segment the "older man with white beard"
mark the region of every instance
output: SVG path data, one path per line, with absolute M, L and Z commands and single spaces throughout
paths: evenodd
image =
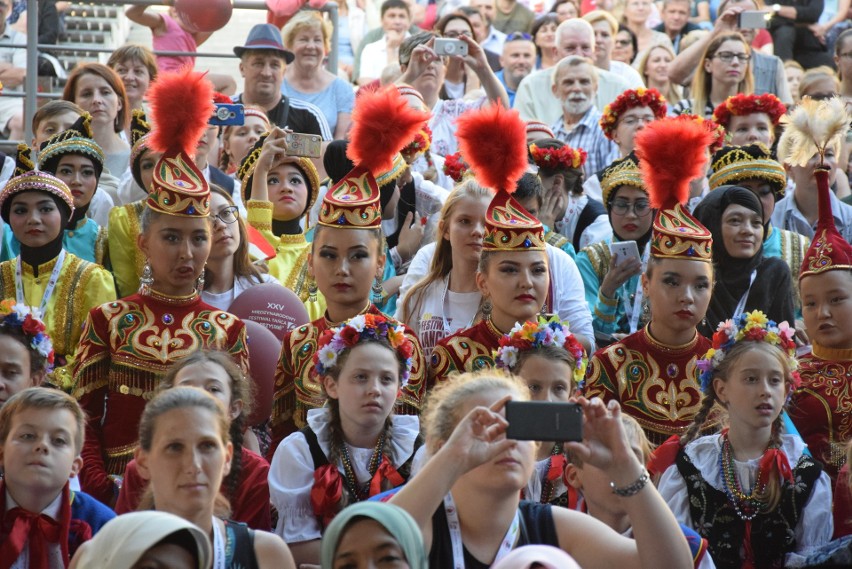
M 571 147 L 584 149 L 588 155 L 585 167 L 586 177 L 596 173 L 619 157 L 619 147 L 606 137 L 599 124 L 601 113 L 595 106 L 594 102 L 598 86 L 598 72 L 591 59 L 578 56 L 570 56 L 561 60 L 554 69 L 551 89 L 554 96 L 560 101 L 562 109 L 562 117 L 551 126 L 555 137 Z

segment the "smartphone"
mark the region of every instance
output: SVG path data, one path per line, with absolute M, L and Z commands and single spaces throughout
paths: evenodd
M 436 38 L 434 42 L 434 49 L 437 55 L 444 56 L 449 56 L 456 55 L 463 56 L 468 55 L 468 45 L 463 41 L 459 39 L 449 38 Z
M 550 441 L 557 442 L 582 441 L 583 435 L 583 414 L 582 409 L 577 403 L 530 401 L 508 401 L 505 408 L 508 423 L 507 438 L 517 440 Z
M 319 135 L 299 133 L 287 132 L 285 138 L 288 155 L 315 158 L 321 157 L 321 147 L 322 139 Z
M 618 257 L 617 265 L 620 265 L 628 259 L 633 258 L 638 262 L 641 263 L 641 258 L 639 254 L 637 243 L 634 241 L 622 241 L 620 242 L 611 242 L 609 246 L 610 251 L 613 256 L 617 255 Z
M 768 27 L 768 22 L 770 17 L 770 13 L 763 11 L 742 11 L 738 16 L 738 21 L 737 26 L 742 29 L 764 29 Z
M 236 104 L 216 103 L 214 113 L 207 124 L 219 126 L 243 125 L 245 121 L 244 105 L 240 104 Z

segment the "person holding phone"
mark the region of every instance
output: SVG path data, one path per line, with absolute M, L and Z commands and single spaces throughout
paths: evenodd
M 601 179 L 602 192 L 614 237 L 593 244 L 580 251 L 577 256 L 577 265 L 584 282 L 586 300 L 592 313 L 594 330 L 597 334 L 614 336 L 619 339 L 640 329 L 648 320 L 647 302 L 640 284 L 640 275 L 646 268 L 650 252 L 650 242 L 654 217 L 636 155 L 632 153 L 626 157 L 615 161 L 602 172 Z
M 619 402 L 624 412 L 638 419 L 652 444 L 660 444 L 671 436 L 684 433 L 700 408 L 701 399 L 696 362 L 710 347 L 710 342 L 696 331 L 697 325 L 703 319 L 710 301 L 713 279 L 712 237 L 709 231 L 683 207 L 689 196 L 690 181 L 704 175 L 708 155 L 707 148 L 713 141 L 713 135 L 704 122 L 680 118 L 667 118 L 649 124 L 637 136 L 637 155 L 650 206 L 657 208 L 650 235 L 650 253 L 640 282 L 643 297 L 648 299 L 648 324 L 619 341 L 599 350 L 591 358 L 583 392 L 584 396 Z

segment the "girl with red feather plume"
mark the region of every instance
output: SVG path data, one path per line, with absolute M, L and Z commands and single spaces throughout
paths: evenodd
M 457 134 L 462 155 L 481 184 L 496 191 L 486 211 L 485 231 L 475 283 L 483 295 L 482 320 L 441 340 L 433 349 L 430 361 L 430 383 L 445 382 L 452 374 L 494 367 L 493 352 L 499 349 L 499 340 L 517 324 L 536 319 L 548 301 L 550 280 L 543 225 L 512 197 L 516 184 L 527 168 L 526 127 L 515 111 L 505 109 L 500 104 L 476 111 L 470 111 L 458 119 Z
M 141 219 L 141 232 L 136 243 L 146 258 L 138 293 L 92 309 L 85 323 L 72 374 L 75 395 L 88 417 L 80 478 L 83 489 L 109 506 L 114 503 L 121 485 L 121 478 L 137 444 L 139 421 L 146 402 L 152 398 L 171 363 L 202 348 L 228 352 L 247 374 L 248 362 L 245 326 L 239 319 L 202 302 L 203 270 L 211 247 L 210 191 L 206 181 L 191 157 L 213 111 L 212 87 L 203 74 L 189 71 L 159 75 L 149 94 L 155 128 L 149 141 L 151 149 L 162 154 L 155 167 L 150 190 Z
M 271 423 L 273 439 L 270 451 L 272 465 L 269 476 L 271 498 L 280 515 L 276 531 L 291 547 L 297 563 L 319 564 L 319 542 L 324 526 L 346 502 L 360 500 L 403 482 L 400 472 L 413 454 L 419 426 L 417 417 L 425 394 L 425 364 L 419 342 L 412 330 L 380 311 L 371 301 L 371 282 L 380 287 L 385 265 L 384 242 L 381 230 L 380 174 L 391 170 L 401 151 L 423 126 L 428 115 L 409 106 L 394 86 L 357 97 L 347 154 L 356 166 L 324 195 L 308 261 L 308 271 L 327 301 L 324 316 L 285 335 L 276 373 Z M 394 354 L 373 353 L 353 345 L 368 334 L 382 336 L 392 351 L 405 345 L 405 369 L 384 375 L 394 380 L 369 389 L 370 401 L 365 403 L 350 387 L 360 376 L 363 384 L 372 383 L 375 375 L 352 365 L 357 353 L 372 353 L 368 369 L 377 370 L 383 354 L 395 361 Z M 364 405 L 373 409 L 364 418 Z M 391 402 L 386 406 L 389 386 Z M 390 414 L 394 407 L 400 416 Z
M 648 124 L 636 137 L 636 151 L 652 207 L 658 211 L 652 226 L 650 258 L 641 280 L 642 291 L 649 304 L 650 319 L 647 325 L 622 340 L 596 352 L 590 361 L 583 395 L 619 402 L 624 412 L 636 418 L 653 444 L 660 444 L 671 436 L 683 434 L 700 408 L 701 399 L 696 362 L 710 347 L 709 341 L 697 332 L 697 326 L 705 316 L 710 300 L 713 283 L 713 273 L 710 232 L 685 209 L 691 180 L 704 175 L 707 161 L 707 148 L 712 142 L 712 135 L 700 122 L 668 118 Z

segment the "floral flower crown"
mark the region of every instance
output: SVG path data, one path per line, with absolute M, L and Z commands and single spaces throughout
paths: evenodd
M 556 315 L 547 318 L 539 316 L 537 321 L 528 321 L 523 324 L 516 324 L 509 333 L 503 336 L 499 341 L 500 346 L 494 353 L 496 363 L 498 367 L 511 370 L 518 362 L 518 357 L 520 352 L 547 346 L 555 346 L 565 348 L 575 358 L 575 368 L 573 372 L 573 377 L 575 384 L 579 384 L 584 378 L 588 360 L 584 348 L 573 334 L 569 330 L 567 322 L 562 323 Z
M 470 167 L 463 159 L 460 152 L 447 155 L 444 160 L 443 172 L 457 183 L 461 182 L 464 176 L 470 169 Z
M 630 109 L 643 106 L 648 107 L 652 110 L 656 120 L 666 117 L 667 111 L 666 100 L 659 91 L 642 87 L 634 90 L 627 90 L 622 93 L 611 103 L 605 107 L 599 122 L 601 128 L 608 139 L 612 140 L 618 121 L 622 114 Z
M 557 148 L 542 148 L 534 144 L 529 145 L 529 153 L 538 167 L 552 170 L 573 168 L 578 169 L 582 167 L 587 158 L 587 152 L 581 148 L 575 149 L 568 146 L 564 146 Z
M 54 362 L 54 352 L 51 340 L 46 332 L 46 327 L 40 316 L 39 311 L 17 303 L 13 300 L 9 299 L 0 302 L 0 329 L 20 329 L 29 343 L 29 347 L 33 349 L 45 359 L 48 372 Z
M 342 353 L 354 347 L 363 341 L 386 339 L 399 356 L 405 361 L 405 370 L 400 380 L 404 386 L 409 378 L 413 360 L 414 347 L 412 341 L 405 335 L 406 331 L 404 325 L 383 315 L 363 314 L 350 319 L 340 327 L 326 330 L 320 335 L 317 345 L 318 349 L 313 356 L 316 371 L 320 376 L 328 374 L 330 370 L 336 366 Z
M 730 319 L 720 323 L 712 338 L 712 347 L 705 353 L 704 358 L 697 361 L 697 366 L 700 371 L 700 380 L 702 391 L 707 393 L 711 390 L 714 371 L 717 369 L 733 346 L 741 341 L 764 342 L 779 347 L 784 353 L 788 361 L 788 366 L 792 373 L 794 388 L 799 382 L 799 376 L 797 371 L 798 363 L 796 359 L 796 347 L 794 339 L 795 331 L 786 321 L 778 324 L 768 318 L 762 311 L 757 310 L 740 315 L 736 320 Z
M 773 125 L 777 126 L 787 110 L 786 106 L 773 94 L 752 95 L 740 93 L 730 97 L 714 109 L 713 118 L 727 129 L 733 116 L 741 116 L 756 113 L 767 113 Z
M 683 113 L 674 118 L 681 120 L 692 120 L 705 127 L 707 131 L 713 134 L 714 140 L 709 147 L 711 155 L 722 148 L 724 146 L 726 133 L 725 128 L 714 120 L 712 119 L 705 119 L 704 117 L 687 113 Z
M 426 152 L 431 147 L 432 132 L 428 125 L 424 125 L 422 129 L 416 134 L 413 140 L 400 151 L 400 152 L 406 160 L 411 160 L 421 154 Z

